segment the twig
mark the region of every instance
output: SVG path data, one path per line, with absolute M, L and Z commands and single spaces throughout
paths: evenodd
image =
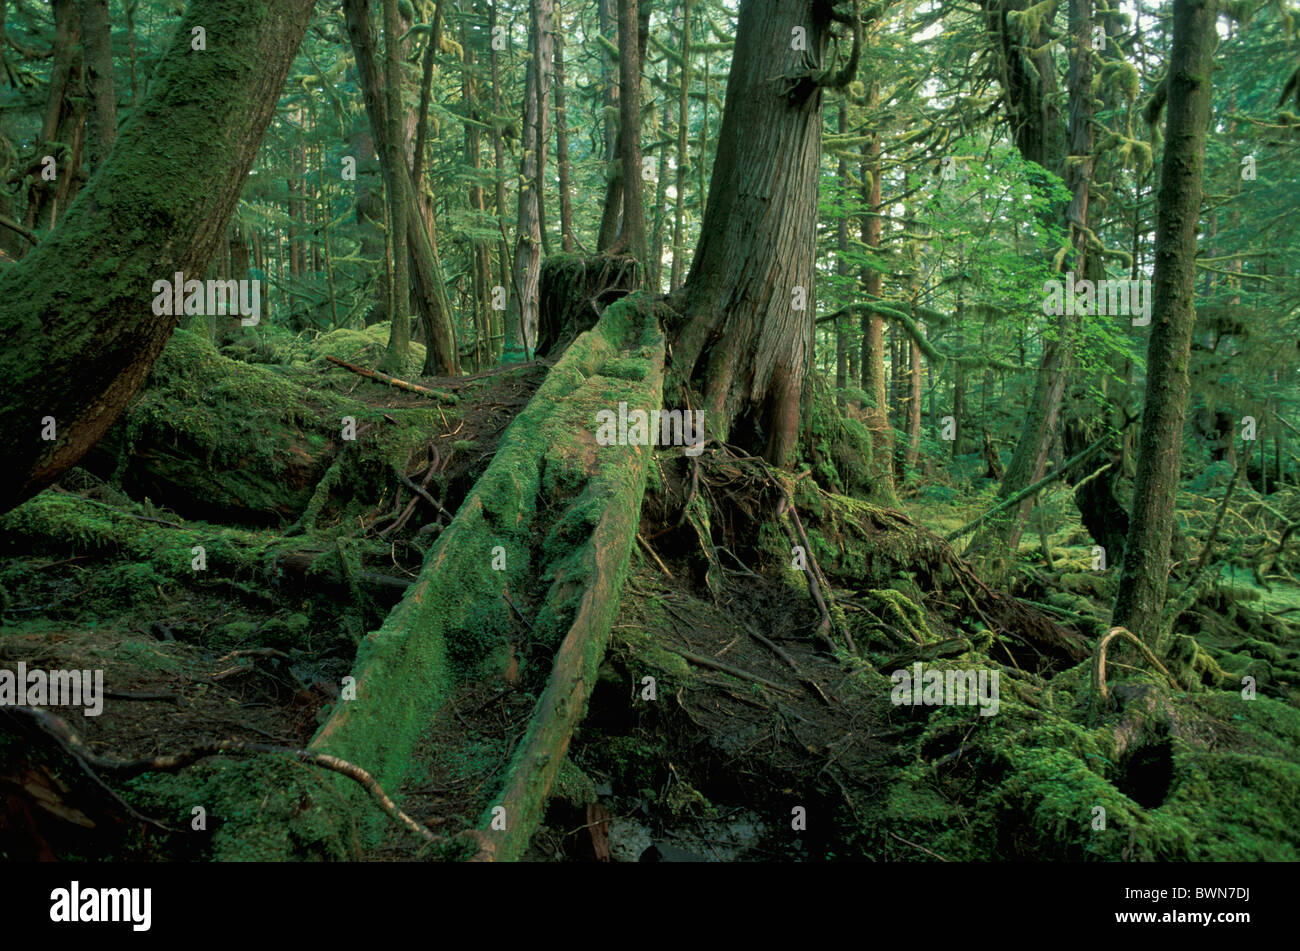
M 405 486 L 412 491 L 435 507 L 436 510 L 446 517 L 449 521 L 453 518 L 440 503 L 429 494 L 427 490 L 421 486 L 416 484 L 397 468 L 394 468 L 394 471 Z
M 834 705 L 821 686 L 809 675 L 804 672 L 791 655 L 773 641 L 756 631 L 752 626 L 745 624 L 745 628 L 752 637 L 771 650 L 775 654 L 800 677 L 801 682 L 810 687 L 815 694 L 828 706 Z
M 636 536 L 637 540 L 652 557 L 657 564 L 667 577 L 672 578 L 674 577 L 672 573 L 649 544 L 639 532 Z
M 890 830 L 886 830 L 890 836 L 905 844 L 918 849 L 926 853 L 943 862 L 948 862 L 949 860 L 927 848 L 897 835 Z

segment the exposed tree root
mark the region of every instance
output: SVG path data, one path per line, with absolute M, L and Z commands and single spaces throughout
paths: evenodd
M 1120 637 L 1135 645 L 1151 665 L 1166 677 L 1172 687 L 1179 690 L 1179 684 L 1146 644 L 1126 629 L 1122 627 L 1113 627 L 1099 642 L 1094 656 L 1093 671 L 1093 687 L 1100 699 L 1104 702 L 1109 701 L 1109 694 L 1106 683 L 1106 652 L 1109 645 L 1115 638 Z

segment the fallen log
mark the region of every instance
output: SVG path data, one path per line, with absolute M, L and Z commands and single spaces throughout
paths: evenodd
M 522 853 L 543 812 L 575 725 L 580 721 L 605 648 L 637 530 L 650 446 L 599 446 L 596 413 L 625 403 L 650 410 L 661 406 L 664 344 L 653 304 L 634 296 L 609 307 L 595 327 L 577 338 L 502 438 L 494 457 L 428 555 L 420 575 L 380 629 L 365 637 L 354 668 L 355 698 L 339 703 L 308 749 L 362 765 L 385 789 L 397 790 L 412 767 L 417 740 L 457 686 L 503 677 L 502 660 L 524 638 L 533 652 L 554 652 L 553 668 L 528 727 L 477 830 L 465 830 L 480 860 L 512 860 Z M 383 817 L 354 790 L 334 786 L 336 797 L 294 784 L 276 790 L 254 818 L 226 823 L 214 843 L 218 859 L 266 854 L 266 827 L 303 812 L 305 796 L 317 831 L 356 854 L 351 835 L 352 815 L 362 815 L 362 838 L 376 842 Z M 521 626 L 509 604 L 525 604 L 534 620 Z M 276 828 L 274 835 L 286 858 L 294 853 L 293 842 Z

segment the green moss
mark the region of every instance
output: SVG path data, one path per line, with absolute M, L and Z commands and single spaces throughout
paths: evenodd
M 495 675 L 490 659 L 521 638 L 520 624 L 506 599 L 520 609 L 538 603 L 528 636 L 542 648 L 553 647 L 568 630 L 588 588 L 598 582 L 603 595 L 590 606 L 591 631 L 582 661 L 587 683 L 594 683 L 631 549 L 649 453 L 644 447 L 611 447 L 593 473 L 594 414 L 612 398 L 658 406 L 661 371 L 634 382 L 604 374 L 606 362 L 625 359 L 630 349 L 662 364 L 662 340 L 648 307 L 630 298 L 609 307 L 597 328 L 575 341 L 501 439 L 496 454 L 426 558 L 422 573 L 381 627 L 362 641 L 355 666 L 356 698 L 340 702 L 315 739 L 312 747 L 364 765 L 386 789 L 397 789 L 410 767 L 417 738 L 455 685 Z M 544 805 L 549 779 L 540 779 L 534 795 L 511 820 L 514 829 L 530 828 Z M 362 833 L 369 840 L 388 822 L 354 790 L 342 792 L 365 816 Z M 536 764 L 520 762 L 517 754 L 502 782 Z M 600 546 L 602 568 L 612 566 L 614 576 L 596 575 L 595 549 Z M 541 777 L 553 777 L 559 762 L 545 765 Z M 525 748 L 538 724 L 534 719 L 519 748 Z M 512 837 L 505 851 L 527 845 Z M 548 520 L 537 524 L 542 505 Z

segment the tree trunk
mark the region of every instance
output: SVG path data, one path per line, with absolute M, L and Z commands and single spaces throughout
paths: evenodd
M 617 237 L 622 206 L 622 191 L 621 154 L 618 126 L 620 89 L 611 64 L 612 57 L 604 51 L 601 58 L 601 86 L 603 93 L 604 121 L 603 125 L 607 182 L 601 222 L 598 233 L 597 250 L 603 252 L 612 247 Z M 618 45 L 618 0 L 598 0 L 599 29 L 602 36 L 614 46 Z
M 88 101 L 87 122 L 87 140 L 90 168 L 96 171 L 112 147 L 116 137 L 116 106 L 111 39 L 111 23 L 107 0 L 77 0 L 84 38 L 85 82 Z
M 922 372 L 921 351 L 915 341 L 909 339 L 908 401 L 907 405 L 908 409 L 906 421 L 907 446 L 904 469 L 905 473 L 914 473 L 918 469 L 922 408 L 921 404 L 922 394 Z
M 809 64 L 821 70 L 830 36 L 830 5 L 814 0 L 743 0 L 706 214 L 691 271 L 678 297 L 685 322 L 673 349 L 673 380 L 696 379 L 701 384 L 709 434 L 760 451 L 773 464 L 783 465 L 791 458 L 797 440 L 805 377 L 813 352 L 815 225 L 821 145 L 823 89 L 809 73 Z M 806 37 L 806 49 L 793 49 L 799 36 Z
M 388 203 L 392 256 L 390 311 L 390 333 L 387 350 L 380 369 L 400 374 L 408 356 L 410 341 L 409 307 L 410 297 L 407 232 L 407 216 L 411 209 L 410 180 L 403 173 L 406 161 L 403 146 L 403 121 L 405 114 L 402 97 L 402 59 L 398 38 L 401 33 L 398 21 L 397 0 L 382 0 L 385 60 L 384 67 L 384 87 L 386 95 L 387 140 L 381 154 Z
M 1062 214 L 1076 248 L 1075 273 L 1083 278 L 1087 200 L 1091 177 L 1092 108 L 1091 0 L 1070 0 L 1070 116 L 1068 130 L 1061 128 L 1055 103 L 1056 77 L 1041 24 L 1029 35 L 1012 25 L 1007 14 L 1027 8 L 1026 0 L 1003 0 L 985 22 L 998 54 L 1017 147 L 1024 158 L 1064 175 L 1072 191 L 1072 201 Z M 1009 498 L 1042 476 L 1055 437 L 1079 319 L 1067 309 L 1056 319 L 1055 337 L 1045 342 L 1029 408 L 1015 450 L 999 489 L 998 500 Z M 1006 518 L 993 522 L 971 543 L 971 550 L 1005 549 L 1015 552 L 1034 499 L 1028 498 Z M 1078 157 L 1078 162 L 1065 162 L 1065 131 L 1069 131 L 1069 154 Z M 1061 221 L 1049 211 L 1042 216 L 1047 225 Z
M 872 442 L 871 483 L 873 499 L 885 505 L 897 505 L 893 466 L 893 429 L 890 422 L 887 377 L 884 363 L 885 345 L 883 319 L 878 313 L 867 313 L 862 319 L 861 371 L 863 389 L 872 397 L 873 405 L 867 409 L 866 422 Z M 862 242 L 872 254 L 879 251 L 882 229 L 881 208 L 882 200 L 880 136 L 873 133 L 863 145 L 863 158 L 861 167 L 865 204 L 860 226 Z M 882 274 L 874 268 L 867 267 L 862 270 L 861 281 L 868 300 L 880 299 L 882 290 Z M 868 84 L 865 101 L 869 109 L 877 103 L 878 85 L 873 81 Z
M 382 93 L 383 85 L 375 58 L 375 42 L 370 28 L 369 0 L 343 0 L 347 27 L 372 134 L 387 184 L 392 177 L 407 200 L 405 237 L 408 248 L 410 272 L 423 309 L 436 316 L 428 344 L 439 374 L 458 375 L 460 371 L 449 302 L 447 297 L 440 263 L 418 207 L 412 207 L 414 193 L 405 156 L 404 137 L 398 136 L 395 152 L 400 161 L 393 167 L 390 157 L 388 108 Z M 402 308 L 409 314 L 409 304 Z
M 1157 211 L 1151 336 L 1148 343 L 1146 392 L 1138 454 L 1133 507 L 1113 621 L 1155 647 L 1166 593 L 1189 383 L 1188 366 L 1195 315 L 1193 303 L 1197 225 L 1200 216 L 1206 137 L 1212 91 L 1212 56 L 1216 40 L 1214 0 L 1175 0 L 1173 8 L 1173 40 L 1168 77 L 1167 116 Z
M 0 274 L 0 336 L 7 341 L 0 363 L 6 385 L 0 393 L 0 429 L 7 454 L 2 507 L 8 510 L 55 480 L 97 442 L 141 385 L 180 317 L 152 313 L 155 281 L 203 275 L 223 239 L 314 6 L 314 0 L 193 0 L 156 72 L 150 93 L 124 124 L 116 148 L 55 231 L 23 259 Z M 209 51 L 201 54 L 190 50 L 191 26 L 207 28 Z M 56 439 L 41 439 L 43 417 L 57 421 Z M 183 143 L 183 147 L 159 149 L 158 143 Z M 130 240 L 123 240 L 123 227 L 132 227 Z
M 691 0 L 681 0 L 682 23 L 680 33 L 680 49 L 681 63 L 678 76 L 679 90 L 674 221 L 672 244 L 672 261 L 669 283 L 670 292 L 675 292 L 680 287 L 685 274 L 684 225 L 685 190 L 689 156 L 688 146 L 690 66 L 690 32 Z
M 640 78 L 641 54 L 638 43 L 638 0 L 619 0 L 620 132 L 623 205 L 621 249 L 644 267 L 647 262 L 646 232 L 642 169 L 640 106 Z
M 565 99 L 565 83 L 563 49 L 563 24 L 555 34 L 555 116 L 561 235 L 561 247 L 564 252 L 572 252 L 574 248 L 570 183 L 570 166 Z
M 507 359 L 530 359 L 536 344 L 538 319 L 537 292 L 542 254 L 541 237 L 541 197 L 538 191 L 539 176 L 545 154 L 545 127 L 543 115 L 552 57 L 551 38 L 552 0 L 533 0 L 532 34 L 536 39 L 536 52 L 528 63 L 525 86 L 516 234 L 509 308 L 505 327 Z
M 28 229 L 54 226 L 75 195 L 81 167 L 84 140 L 85 92 L 84 86 L 81 23 L 73 0 L 52 0 L 55 27 L 54 56 L 40 138 L 36 152 L 38 161 L 54 157 L 56 177 L 48 183 L 41 174 L 43 166 L 36 167 L 30 192 L 25 222 Z
M 506 213 L 505 168 L 504 145 L 501 125 L 503 118 L 499 72 L 499 56 L 495 44 L 489 41 L 493 115 L 492 128 L 492 139 L 495 174 L 495 210 L 497 219 L 503 230 Z M 509 294 L 513 294 L 509 248 L 503 231 L 498 247 L 500 286 Z M 489 37 L 495 36 L 496 22 L 496 4 L 489 1 Z M 505 329 L 503 320 L 502 325 L 502 347 L 504 343 Z

